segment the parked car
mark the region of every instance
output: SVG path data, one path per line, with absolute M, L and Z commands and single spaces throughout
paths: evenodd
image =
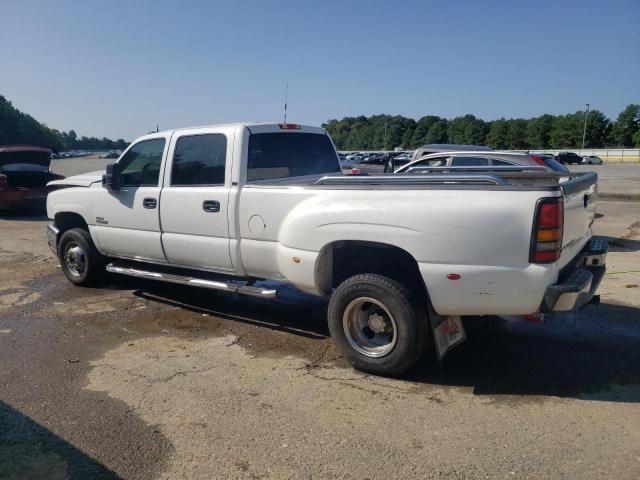
M 567 164 L 578 164 L 582 163 L 582 157 L 573 152 L 559 152 L 556 158 L 560 163 Z
M 445 144 L 427 144 L 416 149 L 408 159 L 406 156 L 398 156 L 387 162 L 384 171 L 390 173 L 395 171 L 400 167 L 428 155 L 441 152 L 462 151 L 489 151 L 493 150 L 487 147 L 471 145 Z
M 408 173 L 420 171 L 421 167 L 469 167 L 473 168 L 488 167 L 514 167 L 518 166 L 527 167 L 541 167 L 548 171 L 565 172 L 570 172 L 566 167 L 550 157 L 535 154 L 513 153 L 506 153 L 491 151 L 483 151 L 457 152 L 453 151 L 451 152 L 442 152 L 430 154 L 409 163 L 397 169 L 394 173 Z
M 112 273 L 270 299 L 278 294 L 272 283 L 256 283 L 260 278 L 285 282 L 311 294 L 329 298 L 328 323 L 332 337 L 353 367 L 376 374 L 398 375 L 414 364 L 428 348 L 441 356 L 466 338 L 461 316 L 526 314 L 576 310 L 591 302 L 605 269 L 607 241 L 590 238 L 596 210 L 596 173 L 555 174 L 534 171 L 508 179 L 483 173 L 436 177 L 413 175 L 343 175 L 332 143 L 325 129 L 301 125 L 245 123 L 165 131 L 140 137 L 107 170 L 51 182 L 60 189 L 48 195 L 48 241 L 70 283 L 82 286 L 96 282 L 105 269 Z
M 0 210 L 29 209 L 44 208 L 47 195 L 51 189 L 46 184 L 51 181 L 65 178 L 50 171 L 51 149 L 25 145 L 16 145 L 14 146 L 0 146 Z
M 593 155 L 589 156 L 586 156 L 582 157 L 582 164 L 596 164 L 600 165 L 603 164 L 603 160 L 600 157 Z
M 109 159 L 115 159 L 119 158 L 120 154 L 118 152 L 114 151 L 111 151 L 101 155 L 100 154 L 100 158 Z

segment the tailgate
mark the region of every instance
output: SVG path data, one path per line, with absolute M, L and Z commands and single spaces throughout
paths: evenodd
M 564 224 L 562 252 L 559 261 L 561 267 L 567 264 L 580 252 L 592 235 L 592 227 L 596 212 L 597 188 L 597 174 L 593 172 L 587 172 L 571 179 L 561 184 L 564 200 Z

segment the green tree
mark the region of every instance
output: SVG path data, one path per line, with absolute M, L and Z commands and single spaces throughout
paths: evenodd
M 450 123 L 448 131 L 448 137 L 450 142 L 456 144 L 462 144 L 466 143 L 466 137 L 465 132 L 468 124 L 476 120 L 476 116 L 469 114 L 464 116 L 454 118 Z
M 587 117 L 587 122 L 585 140 L 585 147 L 590 148 L 601 148 L 606 146 L 608 140 L 611 136 L 612 125 L 609 119 L 601 112 L 597 110 L 592 110 Z M 632 139 L 630 141 L 632 144 Z
M 434 123 L 429 129 L 426 135 L 424 144 L 432 144 L 445 143 L 445 144 L 449 142 L 448 135 L 448 131 L 449 125 L 446 119 L 440 119 Z
M 611 138 L 613 145 L 620 147 L 631 147 L 638 144 L 634 140 L 636 134 L 640 129 L 640 105 L 636 104 L 630 104 L 621 112 L 613 126 L 611 133 Z
M 557 116 L 554 121 L 550 139 L 550 146 L 555 149 L 572 148 L 576 148 L 581 144 L 582 138 L 582 129 L 584 118 L 584 112 L 575 112 L 577 113 Z
M 475 119 L 468 122 L 465 127 L 464 132 L 464 144 L 477 145 L 484 145 L 486 141 L 486 137 L 490 128 L 488 124 L 482 120 L 478 119 Z
M 528 120 L 526 132 L 526 140 L 531 149 L 548 149 L 550 145 L 550 138 L 553 127 L 554 117 L 551 115 L 546 114 L 539 117 Z
M 508 148 L 509 126 L 507 120 L 503 118 L 491 122 L 491 124 L 486 139 L 486 144 L 492 148 L 500 150 Z
M 410 148 L 416 148 L 427 143 L 427 135 L 430 129 L 437 121 L 441 120 L 440 117 L 434 116 L 424 116 L 418 120 L 411 141 Z

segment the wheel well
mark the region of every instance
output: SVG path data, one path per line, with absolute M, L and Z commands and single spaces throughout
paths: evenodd
M 64 212 L 55 215 L 55 223 L 61 234 L 66 231 L 73 228 L 80 228 L 89 231 L 88 225 L 82 216 L 76 213 Z
M 363 273 L 375 273 L 386 276 L 397 281 L 415 293 L 422 295 L 426 295 L 426 288 L 416 260 L 410 253 L 398 247 L 383 243 L 364 241 L 338 241 L 324 247 L 320 254 L 317 267 L 318 283 L 321 290 L 328 291 L 336 287 L 349 277 Z

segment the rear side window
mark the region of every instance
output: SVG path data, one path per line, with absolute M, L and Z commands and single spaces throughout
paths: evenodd
M 249 141 L 249 152 L 247 178 L 248 182 L 263 180 L 341 172 L 341 168 L 335 151 L 328 136 L 323 134 L 301 133 L 290 132 L 284 133 L 277 133 L 271 133 L 251 134 Z
M 452 166 L 488 166 L 489 162 L 487 158 L 479 157 L 455 157 L 452 161 Z
M 178 139 L 173 159 L 171 181 L 171 186 L 200 186 L 223 185 L 225 181 L 225 168 L 227 143 L 225 134 L 206 134 L 204 135 L 184 136 Z
M 159 138 L 139 142 L 130 148 L 118 163 L 121 169 L 120 178 L 121 185 L 133 187 L 142 186 L 158 186 L 160 167 L 165 144 L 165 139 Z
M 554 171 L 561 172 L 569 172 L 569 170 L 566 166 L 554 159 L 549 157 L 544 157 L 544 161 L 546 165 Z
M 492 161 L 492 165 L 497 166 L 513 166 L 516 164 L 508 162 L 500 160 L 494 159 Z

